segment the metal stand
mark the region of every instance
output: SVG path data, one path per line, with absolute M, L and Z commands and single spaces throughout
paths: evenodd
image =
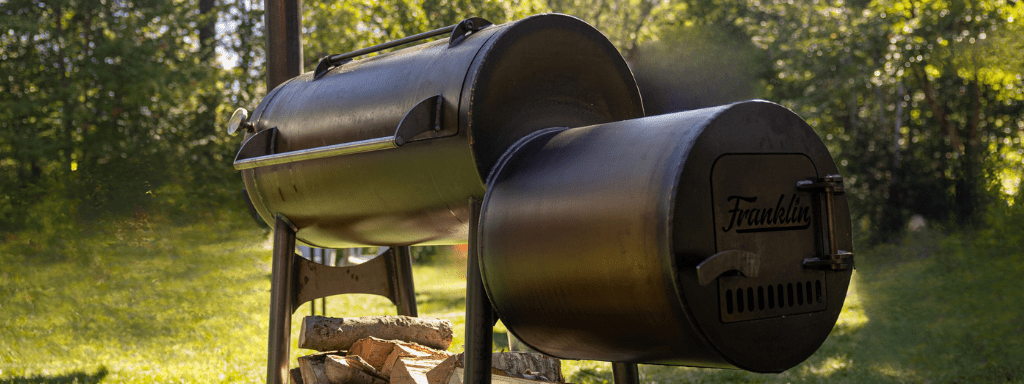
M 289 355 L 291 328 L 291 319 L 294 307 L 295 291 L 295 279 L 293 258 L 295 260 L 295 229 L 283 216 L 277 216 L 275 221 L 274 236 L 269 324 L 268 351 L 267 383 L 274 384 L 283 384 L 288 383 L 289 373 Z
M 628 363 L 612 362 L 613 380 L 614 384 L 639 384 L 639 376 L 638 365 L 633 363 Z
M 301 0 L 264 0 L 267 50 L 266 49 L 267 67 L 267 91 L 271 90 L 287 80 L 303 73 L 303 54 L 301 41 L 302 31 L 302 7 Z
M 484 384 L 491 384 L 491 362 L 493 327 L 497 319 L 484 289 L 479 263 L 477 230 L 481 205 L 481 201 L 474 199 L 470 199 L 471 215 L 469 230 L 469 238 L 467 262 L 466 313 L 465 360 L 465 374 L 463 383 Z
M 289 354 L 292 315 L 302 303 L 332 295 L 351 293 L 363 293 L 384 296 L 396 305 L 398 314 L 414 317 L 418 315 L 415 299 L 415 291 L 412 278 L 411 255 L 407 246 L 391 247 L 375 258 L 365 263 L 347 267 L 335 267 L 316 263 L 295 254 L 295 229 L 285 217 L 278 216 L 275 223 L 268 348 L 267 384 L 285 384 L 289 382 Z

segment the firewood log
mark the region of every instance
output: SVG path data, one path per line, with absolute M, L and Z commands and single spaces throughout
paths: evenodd
M 332 351 L 298 357 L 299 372 L 302 379 L 301 382 L 308 384 L 318 384 L 327 382 L 327 377 L 325 371 L 326 356 L 333 355 L 341 356 L 345 353 L 338 351 Z
M 447 350 L 451 343 L 453 333 L 451 323 L 446 320 L 408 317 L 404 316 L 381 316 L 346 318 L 331 318 L 319 316 L 309 316 L 304 318 L 299 338 L 299 347 L 318 351 L 347 350 L 358 340 L 371 336 L 386 340 L 398 340 L 416 343 L 439 350 Z
M 326 374 L 329 384 L 388 384 L 388 380 L 367 363 L 357 356 L 345 356 L 347 357 L 329 355 L 326 361 Z

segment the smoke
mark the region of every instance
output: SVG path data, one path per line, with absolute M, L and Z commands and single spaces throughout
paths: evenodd
M 659 40 L 640 45 L 628 60 L 644 101 L 645 111 L 648 116 L 702 108 L 757 98 L 764 94 L 763 86 L 759 80 L 768 67 L 761 53 L 749 42 L 706 28 L 699 30 L 695 27 L 679 27 L 666 30 Z

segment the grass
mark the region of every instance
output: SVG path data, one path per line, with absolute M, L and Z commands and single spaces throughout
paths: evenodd
M 142 216 L 100 223 L 78 234 L 42 240 L 30 232 L 8 235 L 0 245 L 0 383 L 243 383 L 264 381 L 265 370 L 270 258 L 266 230 L 255 227 L 240 208 L 204 211 L 184 218 Z M 970 234 L 915 233 L 903 243 L 858 251 L 858 267 L 841 319 L 822 348 L 804 363 L 781 374 L 765 375 L 737 371 L 641 365 L 643 383 L 694 383 L 895 382 L 928 383 L 1024 382 L 1024 295 L 1019 287 L 1024 270 L 1020 220 L 1000 223 L 997 230 Z M 455 258 L 447 262 L 413 267 L 420 315 L 449 319 L 456 327 L 456 337 L 451 350 L 461 352 L 464 332 L 464 266 Z M 395 315 L 395 308 L 384 298 L 366 295 L 343 295 L 327 299 L 328 316 Z M 568 380 L 578 383 L 611 382 L 610 363 L 568 360 L 562 364 Z M 504 328 L 498 324 L 495 335 L 495 349 L 506 348 Z M 297 333 L 299 320 L 310 311 L 307 303 L 296 312 L 292 326 Z M 293 357 L 309 352 L 293 348 Z

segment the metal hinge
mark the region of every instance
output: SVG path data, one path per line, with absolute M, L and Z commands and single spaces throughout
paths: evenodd
M 825 201 L 824 216 L 826 239 L 828 250 L 827 254 L 817 257 L 804 259 L 802 263 L 805 268 L 844 271 L 854 267 L 854 253 L 838 249 L 836 237 L 834 200 L 834 196 L 846 193 L 842 177 L 838 175 L 828 175 L 814 180 L 805 180 L 797 182 L 797 190 L 810 191 L 822 194 Z

